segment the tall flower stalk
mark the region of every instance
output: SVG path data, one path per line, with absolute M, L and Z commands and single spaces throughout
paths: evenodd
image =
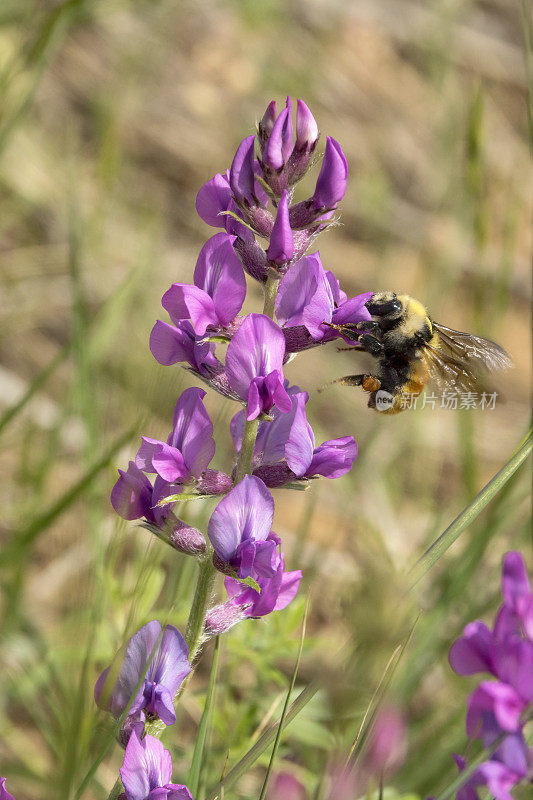
M 205 389 L 189 388 L 177 399 L 171 431 L 165 442 L 144 435 L 136 457 L 120 475 L 111 495 L 114 509 L 126 520 L 142 520 L 142 525 L 175 549 L 194 557 L 198 563 L 198 576 L 184 637 L 175 629 L 167 626 L 156 646 L 152 640 L 161 627 L 157 621 L 150 622 L 136 633 L 98 680 L 95 698 L 118 718 L 128 706 L 133 687 L 139 687 L 119 737 L 127 752 L 121 774 L 128 800 L 142 800 L 153 792 L 169 798 L 188 797 L 186 787 L 170 784 L 169 756 L 153 739 L 176 719 L 174 707 L 184 687 L 183 681 L 200 659 L 204 642 L 247 619 L 259 618 L 286 607 L 298 592 L 302 571 L 286 571 L 281 539 L 272 529 L 275 502 L 270 489 L 304 484 L 317 477 L 337 478 L 349 471 L 358 453 L 353 437 L 346 436 L 315 447 L 314 435 L 306 416 L 307 393 L 290 384 L 284 370 L 291 355 L 328 342 L 339 336 L 331 322 L 358 323 L 371 319 L 365 305 L 372 292 L 348 299 L 332 272 L 323 268 L 318 251 L 307 256 L 319 234 L 330 225 L 347 188 L 347 162 L 339 143 L 327 136 L 313 196 L 294 203 L 295 186 L 310 168 L 318 150 L 319 128 L 307 104 L 298 99 L 293 135 L 292 99 L 278 114 L 275 102 L 270 103 L 254 135 L 241 141 L 229 169 L 214 176 L 199 191 L 195 207 L 205 223 L 221 229 L 202 246 L 191 284 L 175 283 L 163 294 L 162 305 L 171 321 L 157 320 L 150 335 L 150 349 L 157 362 L 167 366 L 178 364 L 211 389 L 241 405 L 231 424 L 235 463 L 229 474 L 209 466 L 217 451 Z M 190 496 L 222 496 L 203 533 L 178 518 L 179 503 Z M 262 284 L 264 296 L 262 313 L 241 314 L 249 279 Z M 224 574 L 227 600 L 211 605 L 218 572 Z M 142 778 L 146 759 L 160 763 L 157 774 Z M 136 759 L 141 783 L 132 783 Z M 122 788 L 118 781 L 109 797 L 117 797 Z M 228 344 L 225 359 L 220 353 L 220 343 Z

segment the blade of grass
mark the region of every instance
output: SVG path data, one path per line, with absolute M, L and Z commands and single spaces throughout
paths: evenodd
M 0 419 L 0 434 L 16 415 L 21 412 L 36 393 L 47 381 L 61 363 L 65 360 L 69 353 L 71 347 L 70 342 L 59 351 L 48 365 L 37 375 L 21 398 L 5 410 Z
M 280 742 L 284 724 L 287 713 L 291 695 L 294 687 L 299 667 L 305 636 L 308 612 L 309 610 L 309 596 L 308 596 L 304 613 L 298 653 L 292 675 L 278 727 L 270 759 L 259 799 L 264 800 Z
M 193 756 L 188 776 L 187 785 L 193 797 L 197 796 L 201 770 L 209 721 L 211 716 L 213 702 L 218 670 L 219 653 L 220 643 L 219 637 L 216 636 L 210 675 L 204 708 L 198 729 Z
M 508 461 L 485 486 L 476 497 L 461 513 L 443 533 L 439 536 L 420 558 L 411 571 L 412 575 L 412 581 L 410 585 L 411 590 L 435 564 L 496 495 L 518 469 L 530 454 L 533 446 L 533 437 L 531 432 L 524 442 Z
M 9 565 L 20 550 L 32 544 L 54 521 L 66 509 L 84 492 L 101 470 L 108 466 L 118 451 L 136 435 L 139 427 L 137 422 L 132 428 L 118 437 L 96 462 L 84 473 L 80 479 L 57 499 L 50 507 L 30 521 L 25 527 L 14 533 L 0 555 L 0 567 Z

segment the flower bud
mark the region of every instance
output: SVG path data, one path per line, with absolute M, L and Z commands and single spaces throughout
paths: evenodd
M 300 151 L 303 150 L 310 151 L 314 148 L 318 139 L 318 127 L 316 121 L 307 105 L 299 98 L 297 104 L 296 131 L 296 149 Z
M 202 533 L 197 529 L 188 525 L 177 518 L 173 524 L 172 529 L 169 535 L 169 543 L 176 549 L 181 552 L 191 555 L 198 555 L 206 551 L 206 540 Z
M 230 476 L 221 471 L 213 469 L 206 469 L 198 480 L 198 487 L 201 492 L 208 495 L 212 495 L 223 494 L 229 491 L 233 485 Z
M 261 148 L 262 152 L 266 143 L 271 133 L 277 118 L 276 107 L 276 101 L 271 101 L 267 108 L 263 117 L 258 126 L 258 136 Z
M 205 633 L 210 636 L 220 635 L 228 630 L 236 624 L 246 618 L 245 609 L 241 606 L 226 602 L 209 610 L 206 617 L 205 624 Z
M 346 158 L 339 144 L 332 137 L 327 137 L 327 142 L 321 169 L 317 181 L 312 201 L 312 205 L 315 210 L 327 211 L 335 208 L 337 204 L 344 196 L 347 185 L 348 166 Z
M 255 136 L 251 135 L 241 141 L 234 157 L 230 171 L 230 178 L 229 176 L 231 190 L 236 201 L 240 204 L 247 203 L 251 205 L 257 204 L 254 189 L 255 178 L 254 167 L 254 152 Z
M 281 197 L 270 239 L 270 243 L 267 252 L 268 259 L 277 266 L 284 266 L 293 258 L 294 252 L 294 243 L 292 231 L 289 222 L 288 194 L 285 190 Z
M 293 149 L 293 137 L 291 111 L 292 111 L 290 99 L 288 96 L 286 108 L 280 114 L 276 120 L 266 144 L 263 156 L 263 161 L 264 165 L 272 170 L 277 171 L 281 170 L 289 158 Z
M 234 248 L 240 259 L 246 272 L 254 279 L 263 283 L 266 281 L 269 269 L 265 252 L 254 239 L 249 242 L 238 238 L 234 243 Z

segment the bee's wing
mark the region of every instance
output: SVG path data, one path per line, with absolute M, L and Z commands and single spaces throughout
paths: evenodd
M 454 360 L 475 371 L 492 371 L 506 369 L 512 366 L 512 362 L 508 353 L 498 344 L 490 340 L 467 333 L 454 330 L 438 323 L 432 323 L 439 337 L 439 344 L 438 349 L 444 357 L 449 356 Z
M 447 354 L 427 344 L 423 351 L 423 358 L 426 364 L 430 380 L 441 390 L 453 389 L 459 393 L 470 392 L 482 393 L 487 391 L 487 387 L 474 369 L 466 363 L 458 360 Z

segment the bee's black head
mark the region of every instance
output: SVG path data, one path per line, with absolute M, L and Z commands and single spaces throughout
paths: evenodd
M 402 312 L 403 308 L 402 304 L 395 293 L 390 291 L 374 293 L 372 297 L 365 305 L 372 316 L 394 316 L 398 315 Z

